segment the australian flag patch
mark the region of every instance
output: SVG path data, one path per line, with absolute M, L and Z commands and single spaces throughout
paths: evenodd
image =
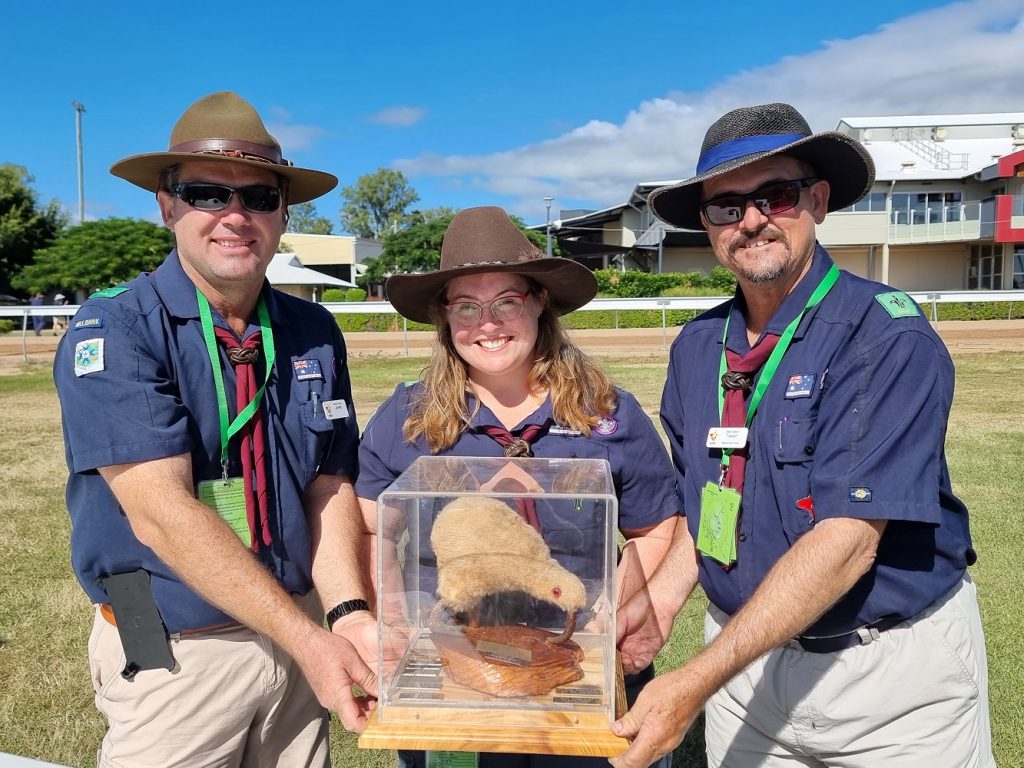
M 785 394 L 786 399 L 809 397 L 812 394 L 815 377 L 815 373 L 806 373 L 804 374 L 794 374 L 789 377 Z
M 323 379 L 321 366 L 319 361 L 315 359 L 309 359 L 305 360 L 299 360 L 293 361 L 293 367 L 297 381 L 302 381 L 319 379 Z

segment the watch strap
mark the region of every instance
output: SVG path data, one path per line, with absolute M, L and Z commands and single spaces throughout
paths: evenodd
M 326 615 L 327 624 L 329 629 L 333 629 L 333 625 L 344 616 L 357 611 L 369 611 L 369 606 L 366 600 L 362 599 L 353 599 L 341 602 L 329 611 Z

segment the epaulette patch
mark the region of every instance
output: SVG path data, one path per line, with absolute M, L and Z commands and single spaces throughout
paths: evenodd
M 112 298 L 131 290 L 131 288 L 124 286 L 115 286 L 96 291 L 89 296 L 90 299 L 95 298 Z
M 875 295 L 875 298 L 885 310 L 889 313 L 892 318 L 915 317 L 920 315 L 920 309 L 914 300 L 909 297 L 906 293 L 899 291 L 893 291 Z
M 417 383 L 418 383 L 418 380 L 408 380 L 403 382 L 404 387 L 408 388 L 411 387 Z

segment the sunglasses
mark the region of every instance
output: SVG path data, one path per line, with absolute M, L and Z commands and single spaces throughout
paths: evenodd
M 485 305 L 493 318 L 499 322 L 513 321 L 522 316 L 525 301 L 530 292 L 506 294 L 483 306 L 477 303 L 469 301 L 458 301 L 444 305 L 450 317 L 458 326 L 474 326 L 478 324 L 483 316 L 483 310 Z
M 795 207 L 799 201 L 800 193 L 803 188 L 809 187 L 820 180 L 814 177 L 772 183 L 745 194 L 728 194 L 701 203 L 700 207 L 709 223 L 716 225 L 732 224 L 741 220 L 746 212 L 747 204 L 752 202 L 766 216 L 782 213 Z
M 236 192 L 243 208 L 252 213 L 270 213 L 279 209 L 282 201 L 281 190 L 276 187 L 265 185 L 255 185 L 233 188 L 223 185 L 200 182 L 176 183 L 171 189 L 172 194 L 193 208 L 205 211 L 217 211 L 225 209 L 229 204 L 233 196 Z

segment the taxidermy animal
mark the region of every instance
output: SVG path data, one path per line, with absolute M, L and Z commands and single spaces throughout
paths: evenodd
M 431 623 L 435 623 L 445 609 L 461 612 L 469 612 L 485 597 L 499 592 L 520 591 L 559 607 L 567 613 L 565 629 L 560 635 L 550 638 L 549 643 L 566 643 L 575 629 L 576 615 L 585 605 L 586 591 L 580 579 L 557 562 L 539 533 L 512 509 L 497 499 L 467 496 L 456 499 L 445 506 L 437 516 L 431 532 L 431 544 L 436 556 L 438 572 L 438 601 L 431 615 Z

